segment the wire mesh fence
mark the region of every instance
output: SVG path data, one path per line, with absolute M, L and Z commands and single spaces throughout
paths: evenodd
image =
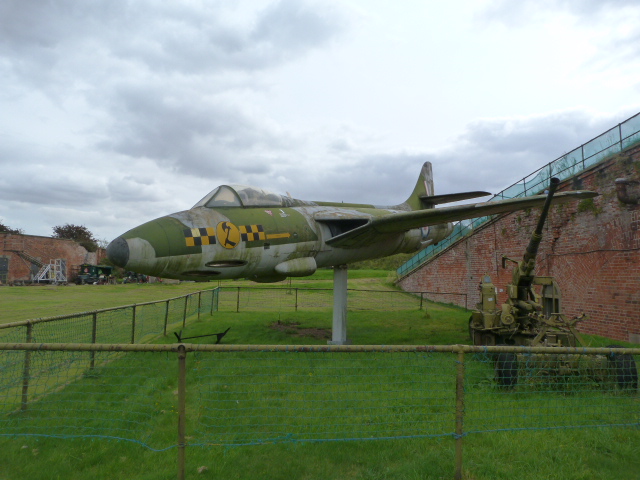
M 134 442 L 158 451 L 177 447 L 182 453 L 187 446 L 230 446 L 298 442 L 354 441 L 407 438 L 452 437 L 461 452 L 464 436 L 480 432 L 621 426 L 640 427 L 640 409 L 636 357 L 640 349 L 601 348 L 597 349 L 443 346 L 294 346 L 87 344 L 5 344 L 0 344 L 0 437 L 28 436 L 114 438 Z
M 166 334 L 167 330 L 186 323 L 188 318 L 199 317 L 201 313 L 212 313 L 217 306 L 219 289 L 209 289 L 161 301 L 143 303 L 74 314 L 49 317 L 9 323 L 0 325 L 0 342 L 79 343 L 143 343 L 159 335 Z
M 220 287 L 215 310 L 222 312 L 238 312 L 275 310 L 284 312 L 302 310 L 306 311 L 323 310 L 330 311 L 333 307 L 333 289 L 286 288 L 276 287 L 244 287 Z M 467 295 L 463 293 L 419 292 L 412 292 L 384 290 L 348 289 L 348 311 L 378 311 L 383 303 L 385 311 L 424 309 L 428 301 L 441 303 L 466 304 Z
M 454 424 L 455 384 L 455 366 L 451 354 L 356 352 L 347 354 L 322 352 L 290 353 L 254 352 L 248 353 L 233 353 L 198 355 L 197 403 L 199 412 L 194 434 L 200 443 L 220 445 L 245 445 L 283 442 L 381 439 L 449 435 Z

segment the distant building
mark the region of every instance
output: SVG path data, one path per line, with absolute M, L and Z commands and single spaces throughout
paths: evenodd
M 78 273 L 81 264 L 98 264 L 106 257 L 105 250 L 100 248 L 95 252 L 88 252 L 83 246 L 72 240 L 38 236 L 4 233 L 0 233 L 0 285 L 37 281 L 39 275 L 41 280 L 49 283 L 58 281 L 62 278 L 70 282 L 74 280 Z

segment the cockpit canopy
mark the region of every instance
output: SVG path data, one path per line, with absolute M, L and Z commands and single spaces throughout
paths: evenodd
M 310 202 L 305 202 L 271 192 L 261 188 L 235 184 L 233 185 L 223 185 L 216 188 L 195 204 L 193 208 L 200 207 L 214 208 L 225 207 L 288 207 L 313 204 Z

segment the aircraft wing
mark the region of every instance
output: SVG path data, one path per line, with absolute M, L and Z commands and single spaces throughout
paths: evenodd
M 432 209 L 427 209 L 404 212 L 394 213 L 377 217 L 359 216 L 351 216 L 347 218 L 316 218 L 317 221 L 329 224 L 334 223 L 342 233 L 335 236 L 326 242 L 329 246 L 349 249 L 370 245 L 389 237 L 416 228 L 509 212 L 537 207 L 542 207 L 547 197 L 546 195 L 538 195 L 529 197 Z M 552 203 L 556 204 L 596 197 L 598 193 L 587 191 L 570 191 L 558 193 L 552 198 Z M 349 225 L 355 228 L 348 229 Z

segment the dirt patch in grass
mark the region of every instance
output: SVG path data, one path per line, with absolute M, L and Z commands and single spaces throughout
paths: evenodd
M 269 325 L 269 328 L 294 336 L 301 337 L 309 337 L 319 339 L 331 339 L 331 329 L 310 327 L 311 328 L 302 328 L 300 322 L 282 322 L 278 321 Z

